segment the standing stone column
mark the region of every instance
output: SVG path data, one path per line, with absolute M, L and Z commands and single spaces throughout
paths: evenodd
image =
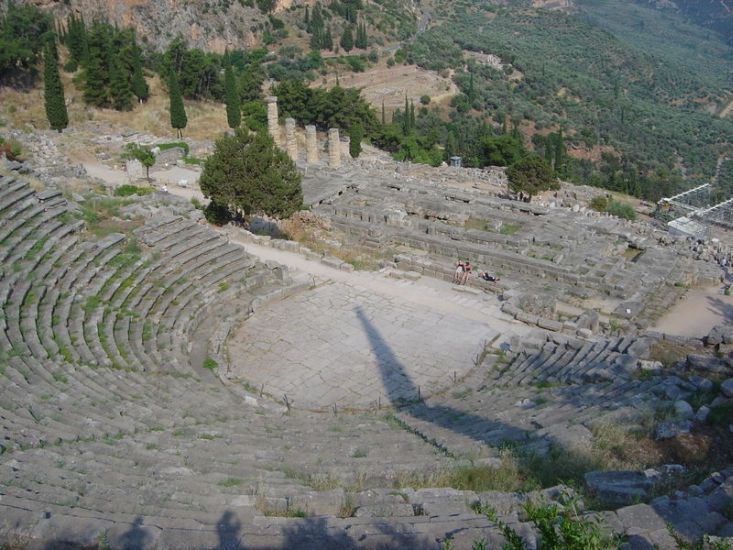
M 331 168 L 339 168 L 341 165 L 341 150 L 340 137 L 338 128 L 331 128 L 328 133 L 329 155 L 329 163 Z
M 316 164 L 318 161 L 318 148 L 316 127 L 313 125 L 309 125 L 305 127 L 306 135 L 306 159 L 308 164 Z
M 298 160 L 298 149 L 296 133 L 296 121 L 292 118 L 287 118 L 285 121 L 285 126 L 286 146 L 288 154 L 294 162 Z
M 277 97 L 271 96 L 267 96 L 265 100 L 267 107 L 268 131 L 276 145 L 281 145 L 281 139 L 279 122 L 278 117 Z

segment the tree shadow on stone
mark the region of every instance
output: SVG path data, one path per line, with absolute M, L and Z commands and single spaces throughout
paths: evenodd
M 536 439 L 530 438 L 535 431 L 518 426 L 506 421 L 492 418 L 490 414 L 483 416 L 447 405 L 427 403 L 421 400 L 419 390 L 409 376 L 404 366 L 395 355 L 388 344 L 360 307 L 355 307 L 355 313 L 361 323 L 376 357 L 385 392 L 392 406 L 418 420 L 469 438 L 481 445 L 497 448 L 508 445 L 536 444 L 542 449 L 548 441 L 555 460 L 543 460 L 533 452 L 522 453 L 521 459 L 542 484 L 553 484 L 563 480 L 578 479 L 584 472 L 602 467 L 594 458 L 568 445 L 565 441 L 572 441 L 573 434 L 564 434 L 569 431 L 559 426 L 555 429 L 563 440 L 547 433 Z M 558 406 L 571 406 L 581 411 L 594 403 L 596 387 L 589 386 L 580 391 L 578 386 L 559 388 L 555 391 Z M 533 445 L 526 450 L 538 448 Z M 543 427 L 537 424 L 537 431 Z M 411 401 L 404 396 L 412 396 Z M 472 449 L 464 449 L 468 454 Z M 587 429 L 584 434 L 590 435 Z M 439 445 L 435 440 L 430 442 Z M 443 449 L 449 453 L 451 449 Z
M 280 548 L 287 549 L 310 550 L 354 550 L 366 547 L 376 550 L 383 550 L 438 549 L 440 546 L 438 542 L 424 535 L 405 532 L 386 522 L 376 519 L 362 529 L 357 525 L 349 525 L 348 519 L 332 523 L 325 518 L 307 518 L 302 520 L 293 520 L 292 524 L 284 528 L 284 542 Z
M 369 320 L 361 307 L 356 307 L 355 312 L 364 329 L 377 361 L 385 392 L 391 405 L 399 409 L 408 410 L 410 414 L 416 418 L 466 435 L 483 444 L 488 444 L 492 441 L 469 428 L 479 426 L 482 433 L 502 431 L 504 440 L 527 440 L 528 432 L 500 421 L 492 420 L 446 406 L 440 405 L 430 405 L 420 401 L 421 392 L 410 377 L 405 368 L 376 328 Z M 460 419 L 460 423 L 455 421 Z
M 716 297 L 708 296 L 707 298 L 708 306 L 708 310 L 722 316 L 725 322 L 733 322 L 733 305 L 727 303 L 721 299 Z
M 219 540 L 218 546 L 213 550 L 238 550 L 243 549 L 240 533 L 242 524 L 232 511 L 226 510 L 216 525 L 217 533 Z
M 120 537 L 117 545 L 121 548 L 128 550 L 147 548 L 151 538 L 148 532 L 142 527 L 144 521 L 142 517 L 138 515 L 133 522 L 129 530 L 122 534 Z

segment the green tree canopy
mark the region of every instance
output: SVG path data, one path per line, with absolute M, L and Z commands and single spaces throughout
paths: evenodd
M 4 16 L 0 16 L 0 81 L 17 70 L 27 70 L 33 67 L 44 45 L 43 36 L 52 29 L 51 18 L 34 6 L 28 5 L 21 5 L 11 2 Z
M 514 192 L 521 192 L 531 197 L 542 191 L 550 189 L 559 189 L 559 184 L 551 167 L 546 163 L 544 159 L 536 155 L 532 154 L 522 158 L 507 168 L 507 174 L 509 181 L 509 188 Z
M 301 176 L 293 162 L 285 152 L 275 146 L 271 137 L 264 130 L 253 134 L 239 127 L 233 136 L 225 136 L 217 140 L 213 154 L 206 160 L 199 182 L 203 194 L 218 206 L 226 206 L 230 212 L 243 211 L 246 215 L 263 214 L 282 218 L 290 216 L 302 206 Z
M 149 172 L 149 168 L 155 164 L 155 156 L 150 148 L 145 146 L 141 146 L 135 143 L 131 143 L 126 146 L 125 158 L 138 160 L 146 169 L 146 178 L 150 181 Z
M 481 141 L 482 156 L 481 161 L 482 166 L 507 166 L 516 162 L 523 155 L 524 150 L 521 139 L 516 138 L 509 134 L 504 134 L 499 136 L 484 136 Z
M 287 80 L 272 88 L 272 94 L 278 97 L 278 104 L 283 116 L 290 116 L 302 124 L 314 124 L 321 129 L 336 127 L 346 130 L 350 129 L 354 124 L 360 124 L 368 135 L 377 130 L 380 125 L 376 114 L 371 107 L 360 95 L 361 91 L 355 88 L 345 89 L 337 85 L 329 90 L 321 88 L 310 88 L 301 81 L 293 80 Z

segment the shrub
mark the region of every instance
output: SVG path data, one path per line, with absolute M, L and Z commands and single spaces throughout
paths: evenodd
M 364 60 L 360 57 L 356 56 L 348 57 L 348 62 L 350 67 L 353 72 L 364 72 L 366 66 Z
M 120 197 L 126 197 L 134 195 L 144 196 L 153 192 L 153 189 L 149 187 L 141 187 L 130 184 L 125 184 L 115 188 L 113 195 Z
M 606 212 L 608 205 L 608 199 L 603 196 L 598 196 L 593 198 L 590 202 L 590 208 L 599 212 Z
M 420 98 L 420 103 L 423 105 L 429 105 L 431 101 L 431 97 L 428 95 L 422 95 Z
M 213 359 L 211 357 L 207 357 L 204 361 L 202 365 L 203 368 L 208 369 L 213 371 L 214 370 L 218 369 L 218 363 Z
M 22 154 L 22 146 L 17 140 L 13 139 L 6 141 L 4 138 L 0 137 L 0 156 L 4 155 L 10 160 L 21 160 Z
M 215 225 L 226 225 L 232 218 L 230 211 L 226 206 L 211 201 L 203 210 L 206 221 Z
M 624 219 L 631 220 L 636 220 L 636 213 L 631 205 L 626 204 L 616 201 L 612 201 L 607 205 L 606 211 L 610 214 Z

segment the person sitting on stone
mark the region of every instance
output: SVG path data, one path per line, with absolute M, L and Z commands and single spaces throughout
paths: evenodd
M 471 271 L 472 267 L 469 260 L 467 259 L 464 265 L 461 283 L 465 285 L 467 282 L 469 278 Z
M 463 261 L 459 259 L 456 265 L 457 266 L 454 274 L 453 283 L 456 284 L 460 284 L 463 277 L 464 269 L 464 265 Z

